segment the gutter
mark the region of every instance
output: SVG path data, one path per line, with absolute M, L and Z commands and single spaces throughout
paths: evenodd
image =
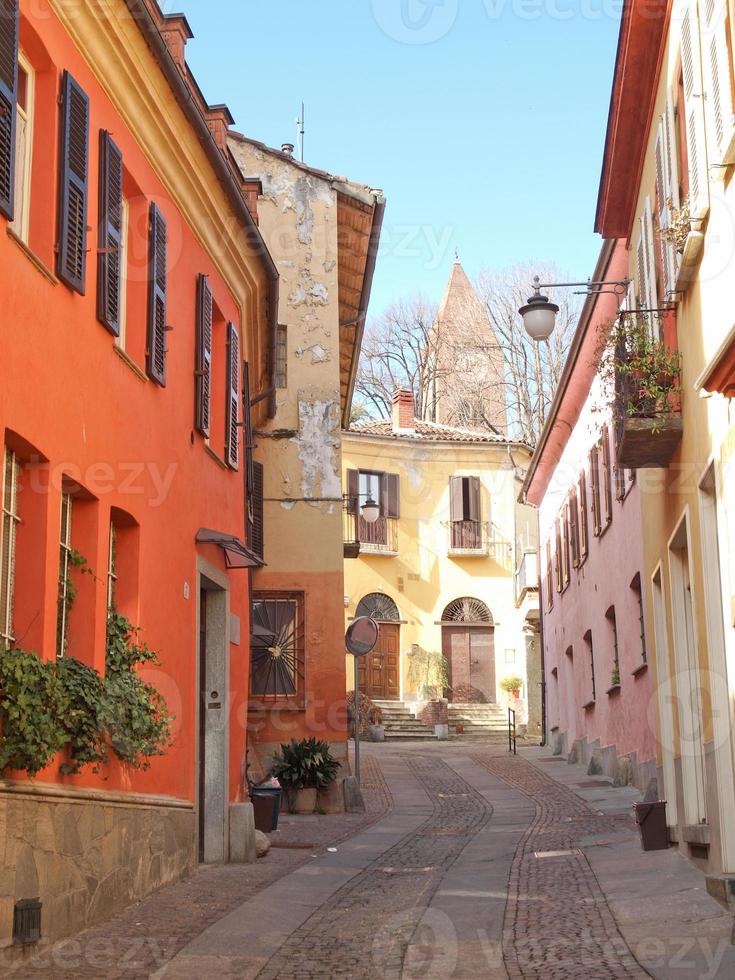
M 193 97 L 192 93 L 171 55 L 154 19 L 144 0 L 124 0 L 128 9 L 156 58 L 161 69 L 172 89 L 179 105 L 195 131 L 219 181 L 229 198 L 237 217 L 246 228 L 248 237 L 261 261 L 269 282 L 267 312 L 271 353 L 275 352 L 278 317 L 279 277 L 277 267 L 253 218 L 243 199 L 240 189 L 207 124 Z M 274 380 L 275 358 L 271 355 L 269 366 L 269 388 Z M 269 402 L 269 417 L 273 418 L 275 414 L 275 394 Z
M 554 425 L 560 408 L 567 391 L 596 303 L 597 294 L 593 293 L 586 297 L 550 410 L 538 441 L 518 498 L 519 503 L 527 504 L 527 496 Z M 604 277 L 618 239 L 604 239 L 593 275 L 593 281 L 599 281 Z
M 366 316 L 369 303 L 377 259 L 377 255 L 385 211 L 385 200 L 375 202 L 373 221 L 370 236 L 364 278 L 357 319 L 356 333 L 350 368 L 350 378 L 343 411 L 342 424 L 345 429 L 349 428 L 349 424 L 357 370 L 364 333 Z

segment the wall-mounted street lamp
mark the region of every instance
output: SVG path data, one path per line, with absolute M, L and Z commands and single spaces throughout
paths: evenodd
M 380 515 L 380 507 L 369 495 L 366 501 L 362 506 L 362 516 L 366 523 L 371 524 L 376 523 Z
M 621 297 L 626 296 L 631 280 L 627 279 L 619 281 L 595 281 L 541 284 L 537 275 L 534 279 L 534 293 L 519 310 L 526 331 L 534 342 L 547 341 L 554 330 L 559 306 L 550 302 L 548 296 L 541 293 L 542 289 L 582 286 L 586 287 L 580 294 L 589 296 L 607 293 L 613 293 Z

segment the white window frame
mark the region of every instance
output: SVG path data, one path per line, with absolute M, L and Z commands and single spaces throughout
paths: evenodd
M 14 195 L 14 219 L 9 226 L 13 233 L 26 244 L 28 245 L 30 210 L 31 185 L 35 105 L 35 73 L 29 61 L 21 51 L 18 58 L 19 66 L 27 76 L 26 101 L 26 109 L 22 108 L 19 102 L 16 103 L 16 153 Z M 25 123 L 25 143 L 24 152 L 20 152 L 21 121 Z
M 16 530 L 20 519 L 17 500 L 20 465 L 15 453 L 5 446 L 3 463 L 2 506 L 2 521 L 0 525 L 0 555 L 2 562 L 0 569 L 0 603 L 2 607 L 2 620 L 0 624 L 0 640 L 6 648 L 11 647 L 15 639 L 13 627 L 13 615 L 15 574 Z
M 128 253 L 128 244 L 130 209 L 129 201 L 123 196 L 121 214 L 121 227 L 119 256 L 120 262 L 119 331 L 114 341 L 116 346 L 122 350 L 126 350 L 127 291 Z

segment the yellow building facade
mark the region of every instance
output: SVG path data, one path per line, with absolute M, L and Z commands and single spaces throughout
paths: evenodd
M 735 749 L 733 715 L 735 692 L 735 482 L 732 463 L 735 446 L 735 418 L 730 400 L 735 372 L 732 317 L 729 300 L 734 268 L 735 214 L 735 94 L 733 90 L 733 10 L 725 0 L 705 4 L 679 0 L 661 6 L 662 17 L 646 18 L 639 3 L 625 3 L 597 220 L 600 233 L 629 241 L 629 276 L 633 283 L 627 302 L 650 319 L 652 333 L 681 354 L 681 407 L 665 425 L 671 431 L 650 433 L 651 466 L 639 469 L 644 537 L 646 615 L 653 626 L 648 660 L 654 672 L 654 696 L 648 716 L 657 733 L 660 797 L 666 799 L 671 837 L 708 875 L 709 887 L 722 898 L 732 897 L 725 881 L 735 875 Z M 665 454 L 663 436 L 675 444 Z
M 361 671 L 360 689 L 374 700 L 413 704 L 442 693 L 455 703 L 481 703 L 520 707 L 519 721 L 526 724 L 530 699 L 531 733 L 539 731 L 540 682 L 536 636 L 538 613 L 535 566 L 535 511 L 517 504 L 517 494 L 530 457 L 528 449 L 492 432 L 457 428 L 414 419 L 411 392 L 396 393 L 392 420 L 358 424 L 343 435 L 343 484 L 345 496 L 345 610 L 347 622 L 366 614 L 379 622 L 379 643 Z M 445 658 L 447 675 L 443 683 L 426 671 L 427 655 Z M 501 688 L 503 678 L 521 677 L 520 701 Z M 361 516 L 368 500 L 379 505 L 379 518 L 371 525 Z M 353 688 L 353 660 L 347 657 L 348 688 Z

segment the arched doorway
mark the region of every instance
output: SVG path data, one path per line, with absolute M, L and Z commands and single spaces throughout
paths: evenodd
M 364 597 L 357 606 L 356 617 L 366 616 L 371 618 L 378 624 L 379 632 L 378 643 L 371 653 L 359 659 L 358 674 L 360 690 L 373 700 L 398 700 L 400 696 L 400 615 L 397 605 L 390 597 L 382 593 L 373 593 Z
M 488 607 L 480 600 L 468 596 L 452 601 L 442 613 L 442 651 L 448 665 L 449 683 L 449 699 L 455 703 L 481 703 L 496 702 L 494 634 L 494 620 Z

